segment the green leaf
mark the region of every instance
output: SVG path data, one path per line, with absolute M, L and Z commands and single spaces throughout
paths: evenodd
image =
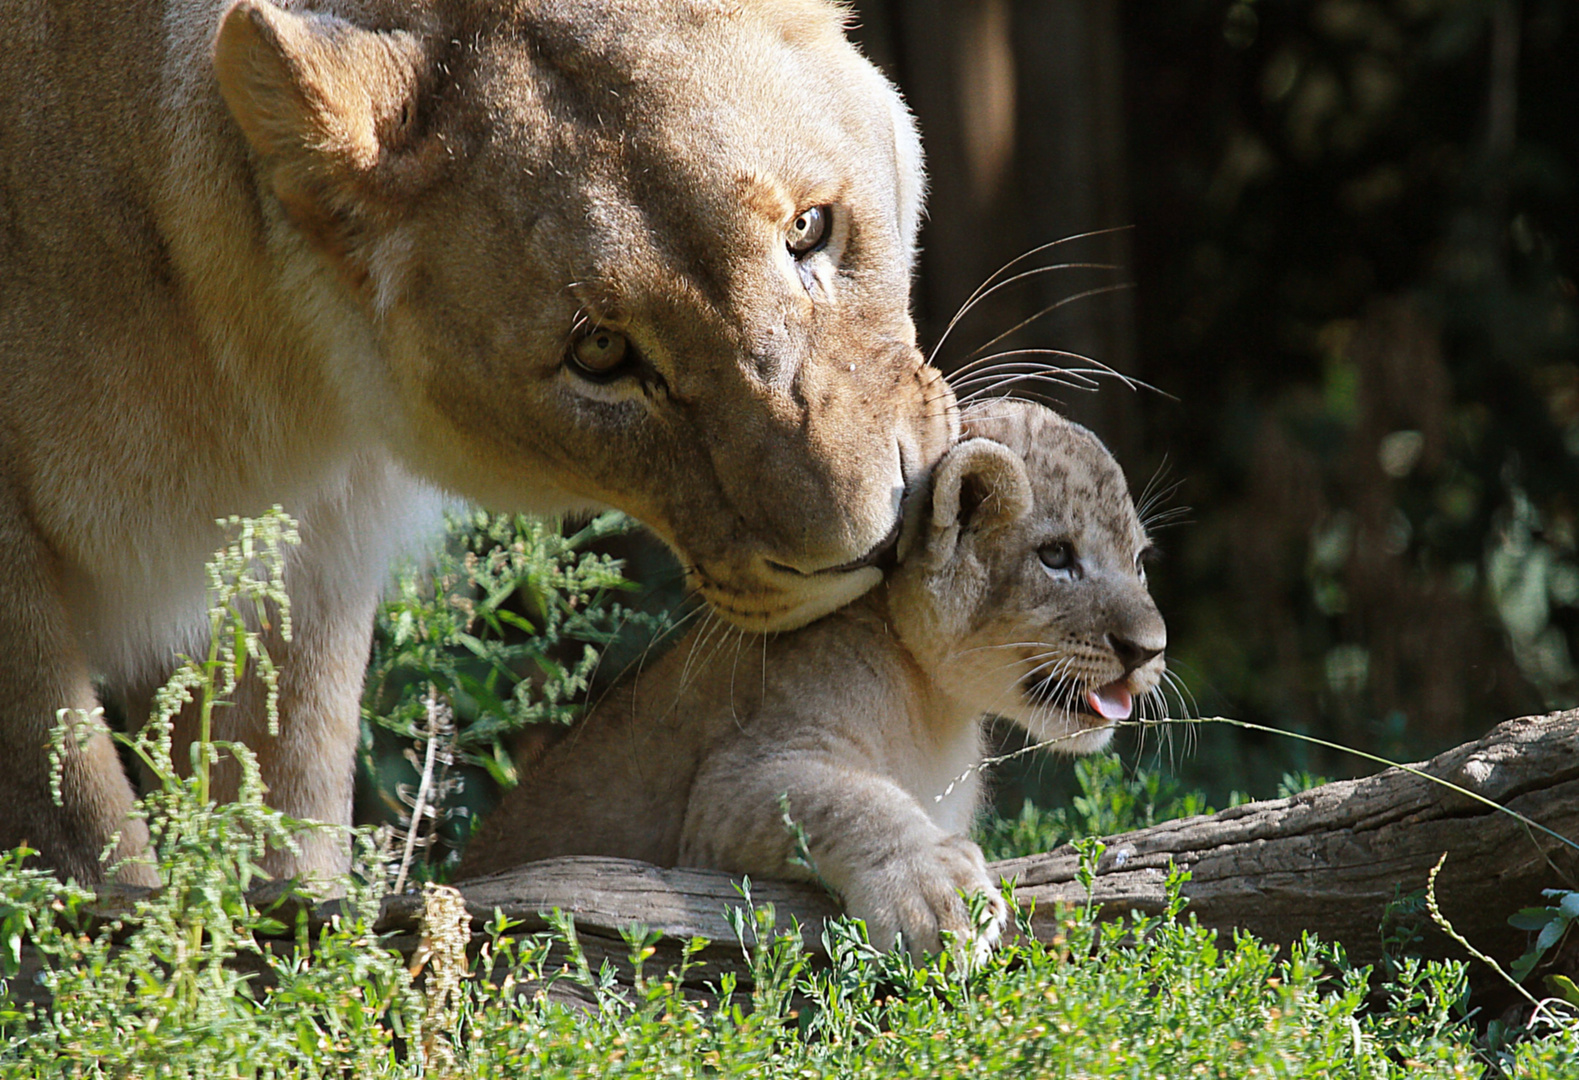
M 499 620 L 527 634 L 535 634 L 537 630 L 533 623 L 521 616 L 511 611 L 501 609 L 496 612 Z
M 1549 975 L 1544 978 L 1544 983 L 1549 993 L 1574 1006 L 1579 1007 L 1579 987 L 1569 977 L 1562 975 Z
M 465 648 L 479 658 L 487 659 L 489 650 L 484 642 L 471 634 L 457 633 L 455 637 L 455 643 Z
M 5 948 L 3 969 L 3 973 L 8 976 L 13 976 L 20 970 L 22 935 L 19 926 L 13 927 L 8 925 L 5 937 Z
M 234 631 L 234 678 L 238 683 L 243 679 L 248 653 L 245 627 L 238 618 Z
M 1533 949 L 1528 951 L 1513 961 L 1510 967 L 1511 975 L 1516 982 L 1522 983 L 1541 958 L 1542 953 Z
M 1524 908 L 1508 918 L 1508 923 L 1515 928 L 1532 932 L 1543 930 L 1556 916 L 1553 908 Z
M 491 712 L 504 716 L 508 716 L 508 707 L 504 701 L 479 679 L 461 672 L 457 679 L 458 684 L 475 700 L 480 710 Z

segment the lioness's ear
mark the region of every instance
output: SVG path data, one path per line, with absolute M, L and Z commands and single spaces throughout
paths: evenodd
M 421 45 L 413 35 L 402 31 L 373 32 L 321 13 L 288 13 L 266 0 L 236 0 L 223 16 L 215 43 L 214 66 L 222 96 L 251 146 L 263 161 L 267 180 L 294 220 L 321 241 L 334 242 L 346 216 L 376 210 L 376 204 L 411 184 L 411 163 L 393 160 L 409 143 L 416 116 L 418 87 L 426 66 Z
M 951 553 L 961 530 L 987 531 L 1027 514 L 1033 505 L 1030 485 L 1023 461 L 1005 446 L 986 438 L 973 438 L 956 445 L 939 463 L 933 474 L 932 536 L 928 546 L 938 552 Z

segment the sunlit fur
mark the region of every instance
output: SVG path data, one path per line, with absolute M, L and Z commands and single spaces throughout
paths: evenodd
M 349 824 L 360 690 L 374 606 L 395 552 L 429 535 L 444 490 L 499 508 L 546 512 L 613 504 L 644 520 L 670 543 L 723 620 L 762 631 L 797 626 L 852 600 L 882 578 L 864 559 L 894 528 L 900 499 L 958 434 L 950 393 L 916 348 L 908 293 L 924 185 L 917 132 L 898 94 L 842 36 L 843 8 L 815 0 L 0 0 L 0 653 L 0 850 L 29 840 L 46 862 L 85 881 L 100 877 L 99 852 L 119 829 L 124 855 L 147 835 L 125 816 L 134 793 L 106 739 L 68 756 L 61 807 L 51 802 L 45 749 L 57 709 L 97 705 L 96 680 L 138 712 L 180 652 L 201 653 L 205 631 L 202 562 L 222 541 L 214 519 L 280 505 L 304 521 L 285 581 L 297 603 L 296 642 L 274 642 L 282 669 L 282 732 L 268 738 L 253 698 L 217 713 L 220 737 L 251 741 L 277 807 L 297 816 Z M 594 324 L 626 335 L 639 364 L 602 382 L 566 364 L 577 334 Z M 279 874 L 344 868 L 344 836 L 323 830 L 266 864 Z M 797 262 L 785 245 L 794 215 L 823 204 L 835 207 L 829 246 Z
M 1078 708 L 1084 690 L 1126 678 L 1139 706 L 1156 698 L 1166 632 L 1136 562 L 1146 543 L 1117 464 L 1092 434 L 1038 405 L 998 400 L 965 411 L 966 440 L 949 451 L 934 473 L 930 500 L 918 500 L 906 524 L 905 557 L 886 587 L 795 633 L 761 638 L 705 622 L 658 662 L 629 679 L 541 760 L 485 823 L 466 853 L 460 875 L 473 877 L 551 855 L 600 854 L 767 876 L 807 878 L 784 820 L 780 796 L 807 837 L 816 871 L 868 925 L 873 941 L 886 946 L 900 933 L 913 950 L 938 948 L 941 931 L 970 932 L 960 891 L 992 894 L 996 886 L 968 832 L 980 800 L 983 719 L 990 713 L 1012 718 L 1059 753 L 1088 753 L 1107 744 L 1112 726 Z M 1054 582 L 1044 569 L 1038 550 L 1054 539 L 1072 542 L 1084 569 L 1078 580 Z M 1110 643 L 1116 636 L 1158 654 L 1128 673 Z M 991 942 L 1005 912 L 992 900 L 977 945 Z M 1036 690 L 1051 678 L 1056 689 L 1050 698 Z

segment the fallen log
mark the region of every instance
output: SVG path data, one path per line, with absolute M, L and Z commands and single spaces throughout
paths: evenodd
M 1080 857 L 1071 846 L 993 865 L 1022 902 L 1035 903 L 1031 931 L 1045 940 L 1056 934 L 1058 906 L 1095 902 L 1104 918 L 1164 910 L 1169 867 L 1191 871 L 1182 891 L 1189 912 L 1203 925 L 1226 932 L 1239 928 L 1285 946 L 1307 931 L 1343 944 L 1353 963 L 1375 963 L 1382 955 L 1380 924 L 1393 900 L 1424 888 L 1431 868 L 1446 854 L 1435 891 L 1443 913 L 1477 948 L 1506 963 L 1526 949 L 1526 935 L 1505 922 L 1518 907 L 1540 905 L 1542 888 L 1579 888 L 1579 849 L 1565 840 L 1579 840 L 1579 710 L 1504 722 L 1483 738 L 1419 764 L 1329 784 L 1283 799 L 1245 804 L 1220 813 L 1173 821 L 1106 839 L 1088 894 L 1079 881 Z M 747 906 L 741 886 L 727 874 L 594 857 L 551 859 L 459 884 L 476 937 L 497 912 L 518 921 L 511 934 L 536 934 L 551 927 L 544 913 L 556 909 L 574 919 L 579 943 L 593 972 L 606 960 L 628 982 L 630 949 L 621 930 L 638 923 L 664 935 L 646 969 L 657 972 L 678 964 L 684 943 L 701 936 L 711 943 L 694 956 L 685 984 L 695 993 L 707 995 L 726 971 L 748 987 L 750 965 L 725 910 Z M 821 924 L 839 908 L 824 891 L 804 884 L 757 881 L 749 889 L 752 904 L 772 904 L 779 928 L 797 924 L 808 952 L 822 953 Z M 421 941 L 422 898 L 411 895 L 387 898 L 378 927 L 409 957 Z M 1463 955 L 1459 947 L 1426 923 L 1422 949 L 1429 955 Z M 27 977 L 38 969 L 24 951 L 24 974 L 12 987 L 34 1001 L 41 996 Z M 561 982 L 552 995 L 574 1001 L 580 992 Z
M 1526 950 L 1525 933 L 1508 926 L 1506 919 L 1521 906 L 1543 905 L 1542 888 L 1579 889 L 1579 848 L 1562 840 L 1579 841 L 1579 710 L 1504 722 L 1481 739 L 1414 766 L 1391 768 L 1362 779 L 1335 782 L 1283 799 L 1245 804 L 1208 817 L 1185 818 L 1107 839 L 1091 892 L 1105 914 L 1136 910 L 1154 915 L 1165 906 L 1164 884 L 1170 864 L 1186 868 L 1192 876 L 1182 889 L 1191 913 L 1204 925 L 1223 930 L 1241 929 L 1286 945 L 1306 931 L 1343 944 L 1352 962 L 1373 963 L 1382 956 L 1380 925 L 1391 901 L 1425 888 L 1430 869 L 1446 855 L 1435 890 L 1443 915 L 1476 947 L 1504 963 Z M 1017 882 L 1017 896 L 1044 908 L 1087 899 L 1077 879 L 1079 857 L 1067 846 L 1049 853 L 997 863 L 998 873 Z M 1465 955 L 1435 928 L 1426 928 L 1424 948 L 1430 955 Z M 1051 913 L 1034 917 L 1038 935 L 1050 931 Z M 1500 808 L 1511 810 L 1552 832 L 1529 826 Z M 1458 792 L 1431 779 L 1445 780 L 1463 790 Z

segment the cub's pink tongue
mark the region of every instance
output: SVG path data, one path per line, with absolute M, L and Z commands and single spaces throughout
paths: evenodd
M 1127 687 L 1120 681 L 1087 690 L 1086 701 L 1092 711 L 1105 719 L 1116 721 L 1128 719 L 1132 711 L 1132 696 Z

